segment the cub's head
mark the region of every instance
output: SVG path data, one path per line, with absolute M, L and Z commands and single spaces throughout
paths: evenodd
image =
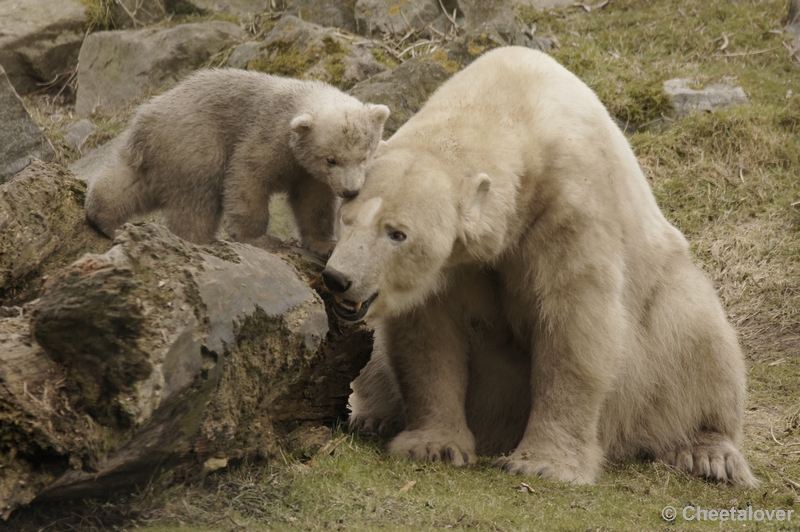
M 336 195 L 345 198 L 356 197 L 363 185 L 366 168 L 381 141 L 384 124 L 390 113 L 389 108 L 383 105 L 364 104 L 352 98 L 329 105 L 321 105 L 314 111 L 297 116 L 290 122 L 291 132 L 290 144 L 296 160 L 302 166 L 315 178 L 330 185 Z
M 425 151 L 393 150 L 389 147 L 382 151 L 369 168 L 366 181 L 358 197 L 343 203 L 340 212 L 338 242 L 323 272 L 324 283 L 335 296 L 334 311 L 345 321 L 381 318 L 399 314 L 418 305 L 445 285 L 447 268 L 463 262 L 479 260 L 470 249 L 478 251 L 487 231 L 491 231 L 485 214 L 491 207 L 491 179 L 485 174 L 462 176 L 449 175 L 446 166 Z

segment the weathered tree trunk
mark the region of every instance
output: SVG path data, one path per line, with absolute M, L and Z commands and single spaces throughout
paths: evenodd
M 35 300 L 22 307 L 4 307 L 0 316 L 0 513 L 4 517 L 23 503 L 69 497 L 101 496 L 148 482 L 156 473 L 170 469 L 180 476 L 201 473 L 231 459 L 274 456 L 292 430 L 304 424 L 319 425 L 345 416 L 349 384 L 368 360 L 372 343 L 371 332 L 363 326 L 345 329 L 329 319 L 317 288 L 326 297 L 318 279 L 323 263 L 306 252 L 264 241 L 275 253 L 244 244 L 220 242 L 211 246 L 196 246 L 179 239 L 158 224 L 126 225 L 105 254 L 87 254 L 70 265 L 50 274 Z
M 111 242 L 86 224 L 83 208 L 87 188 L 84 182 L 75 178 L 71 173 L 58 167 L 36 160 L 8 182 L 0 186 L 0 304 L 8 306 L 20 304 L 36 297 L 46 275 L 71 262 L 84 253 L 106 251 Z

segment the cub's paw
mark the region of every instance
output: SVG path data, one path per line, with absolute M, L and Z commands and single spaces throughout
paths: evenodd
M 388 446 L 389 453 L 396 456 L 409 458 L 418 461 L 428 461 L 432 462 L 441 461 L 447 464 L 459 467 L 477 462 L 474 439 L 470 433 L 468 437 L 461 436 L 457 433 L 438 431 L 413 430 L 401 432 Z
M 501 456 L 494 461 L 492 466 L 512 474 L 533 476 L 537 476 L 547 479 L 578 484 L 591 484 L 594 480 L 593 468 L 573 466 L 551 459 L 529 453 L 515 452 L 508 456 Z
M 726 483 L 746 487 L 757 487 L 759 482 L 752 474 L 746 461 L 740 452 L 727 437 L 717 434 L 702 434 L 692 445 L 684 446 L 679 446 L 656 457 L 656 460 L 667 464 L 692 475 L 721 483 Z

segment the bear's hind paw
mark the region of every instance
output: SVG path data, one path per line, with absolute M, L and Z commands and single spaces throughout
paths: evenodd
M 744 457 L 728 438 L 718 434 L 705 434 L 700 437 L 690 446 L 682 446 L 656 456 L 656 460 L 667 464 L 679 470 L 684 471 L 692 475 L 721 483 L 725 483 L 745 487 L 757 487 L 759 482 L 752 474 Z

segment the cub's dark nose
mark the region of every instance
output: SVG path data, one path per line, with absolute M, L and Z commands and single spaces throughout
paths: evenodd
M 345 190 L 343 193 L 344 198 L 351 199 L 357 197 L 359 194 L 360 190 Z
M 326 267 L 322 273 L 323 280 L 326 287 L 333 293 L 343 293 L 348 290 L 352 283 L 344 274 L 330 267 Z

